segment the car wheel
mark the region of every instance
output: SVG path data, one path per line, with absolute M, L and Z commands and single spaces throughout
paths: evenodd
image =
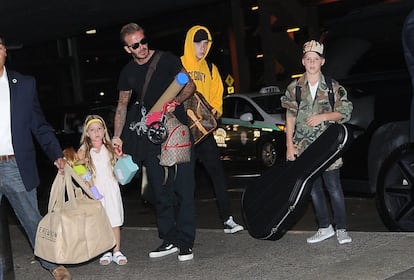
M 261 147 L 260 153 L 260 157 L 262 162 L 266 167 L 270 167 L 274 165 L 277 159 L 277 155 L 276 148 L 275 144 L 271 142 L 264 142 Z
M 388 229 L 394 231 L 414 231 L 414 144 L 404 144 L 392 152 L 388 158 L 384 162 L 380 170 L 377 183 L 377 207 L 383 222 Z
M 368 170 L 370 193 L 375 193 L 377 185 L 377 180 L 379 176 L 380 169 L 384 162 L 392 152 L 402 145 L 409 142 L 409 121 L 401 121 L 399 122 L 391 122 L 383 125 L 376 129 L 371 138 L 369 144 L 367 163 Z M 360 140 L 365 140 L 362 136 Z M 378 153 L 379 150 L 382 153 Z

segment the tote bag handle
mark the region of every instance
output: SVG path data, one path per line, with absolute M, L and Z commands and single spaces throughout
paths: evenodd
M 74 185 L 72 179 L 74 179 L 81 189 L 91 198 L 93 198 L 93 195 L 89 189 L 88 185 L 84 182 L 82 178 L 79 177 L 68 164 L 65 164 L 64 170 L 64 174 L 58 173 L 55 178 L 51 188 L 50 197 L 48 207 L 48 212 L 58 209 L 62 208 L 65 201 L 66 201 L 65 196 L 65 188 L 68 197 L 68 201 L 74 203 L 74 207 L 76 207 L 76 203 L 75 196 L 74 192 L 76 187 Z

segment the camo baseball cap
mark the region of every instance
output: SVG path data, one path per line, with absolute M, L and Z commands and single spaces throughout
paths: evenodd
M 303 54 L 307 53 L 312 51 L 317 53 L 321 56 L 323 56 L 324 46 L 322 43 L 316 41 L 316 40 L 312 40 L 307 42 L 303 45 Z

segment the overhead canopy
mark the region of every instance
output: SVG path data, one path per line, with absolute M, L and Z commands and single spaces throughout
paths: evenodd
M 69 37 L 84 33 L 85 31 L 93 28 L 97 29 L 124 23 L 129 21 L 136 20 L 166 13 L 178 12 L 183 9 L 200 6 L 216 2 L 218 0 L 179 0 L 175 1 L 169 0 L 120 0 L 116 1 L 104 0 L 41 0 L 36 1 L 30 0 L 16 0 L 14 1 L 2 1 L 0 11 L 0 33 L 7 39 L 10 44 L 31 44 L 53 39 Z

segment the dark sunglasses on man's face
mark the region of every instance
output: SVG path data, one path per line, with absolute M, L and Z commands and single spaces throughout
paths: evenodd
M 148 43 L 147 39 L 145 37 L 139 42 L 137 42 L 131 45 L 128 45 L 128 47 L 134 49 L 134 50 L 138 49 L 140 45 L 144 45 Z

